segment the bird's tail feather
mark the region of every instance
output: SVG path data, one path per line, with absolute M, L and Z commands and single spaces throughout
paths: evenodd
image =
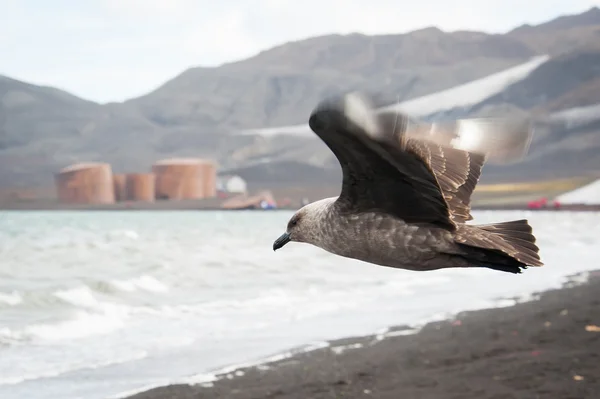
M 521 269 L 531 266 L 543 266 L 539 254 L 539 249 L 536 243 L 536 238 L 532 233 L 532 229 L 527 220 L 518 220 L 484 225 L 470 226 L 464 226 L 467 230 L 460 234 L 458 242 L 465 251 L 469 260 L 482 266 L 497 270 L 515 273 L 520 273 Z M 473 229 L 477 229 L 481 232 L 475 235 Z

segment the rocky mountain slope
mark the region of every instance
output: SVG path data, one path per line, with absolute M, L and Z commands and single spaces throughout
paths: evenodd
M 587 45 L 559 54 L 541 65 L 522 80 L 511 85 L 502 91 L 467 109 L 455 109 L 451 112 L 454 117 L 474 116 L 503 113 L 506 109 L 510 112 L 526 112 L 536 117 L 536 133 L 528 157 L 521 163 L 505 167 L 489 166 L 486 170 L 485 179 L 491 179 L 502 174 L 510 175 L 517 174 L 532 179 L 543 178 L 547 176 L 560 177 L 578 176 L 590 174 L 600 175 L 600 107 L 600 90 L 600 42 Z M 597 110 L 583 118 L 576 110 Z
M 540 154 L 552 154 L 557 159 L 576 159 L 571 137 L 586 144 L 585 168 L 600 170 L 600 162 L 592 151 L 600 134 L 593 123 L 573 129 L 549 116 L 552 112 L 599 103 L 600 66 L 600 9 L 594 8 L 582 14 L 562 17 L 537 26 L 523 26 L 501 36 L 477 32 L 443 32 L 436 28 L 428 28 L 402 35 L 367 36 L 358 34 L 324 36 L 285 44 L 260 53 L 251 58 L 214 68 L 191 68 L 147 95 L 121 103 L 97 104 L 55 89 L 31 85 L 0 76 L 0 188 L 43 186 L 52 186 L 52 174 L 61 167 L 77 161 L 105 160 L 112 163 L 116 171 L 144 171 L 157 159 L 173 156 L 208 156 L 218 161 L 222 169 L 241 173 L 254 186 L 316 184 L 336 181 L 339 168 L 325 146 L 313 137 L 286 137 L 239 136 L 235 131 L 240 129 L 305 123 L 309 112 L 322 97 L 350 90 L 365 90 L 376 94 L 379 105 L 398 103 L 466 83 L 523 63 L 535 56 L 547 54 L 552 57 L 520 81 L 470 107 L 450 109 L 432 116 L 439 117 L 505 112 L 533 112 L 539 116 L 541 133 L 537 136 L 531 160 L 514 167 L 485 170 L 490 179 L 501 179 L 524 168 L 536 176 L 548 167 Z M 567 173 L 581 173 L 581 168 L 571 165 Z
M 481 77 L 524 61 L 536 53 L 517 40 L 502 36 L 473 32 L 445 33 L 433 27 L 404 35 L 375 36 L 353 35 L 326 36 L 288 44 L 263 52 L 250 59 L 213 69 L 192 68 L 148 95 L 132 100 L 126 104 L 137 106 L 151 120 L 164 125 L 179 125 L 183 123 L 234 128 L 274 126 L 304 121 L 310 111 L 321 98 L 340 92 L 358 89 L 384 94 L 378 101 L 387 103 L 437 91 Z

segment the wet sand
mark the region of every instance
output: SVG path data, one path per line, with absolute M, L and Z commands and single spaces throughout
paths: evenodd
M 600 398 L 600 326 L 600 308 L 600 272 L 592 272 L 586 284 L 567 283 L 563 289 L 543 292 L 538 299 L 504 308 L 459 313 L 454 319 L 425 325 L 417 334 L 396 336 L 380 339 L 374 336 L 349 339 L 333 342 L 331 347 L 301 354 L 263 367 L 244 369 L 216 381 L 212 387 L 177 385 L 158 388 L 132 396 L 136 399 L 207 399 L 211 398 L 254 399 L 264 398 L 281 399 L 339 398 L 424 399 L 533 399 L 537 398 L 584 399 Z M 331 349 L 342 345 L 358 346 L 341 352 Z

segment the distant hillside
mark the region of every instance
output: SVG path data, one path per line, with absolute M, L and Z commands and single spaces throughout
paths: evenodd
M 525 44 L 534 51 L 546 54 L 555 55 L 584 46 L 597 44 L 600 40 L 600 8 L 594 7 L 589 10 L 581 14 L 575 15 L 563 16 L 542 24 L 534 26 L 529 25 L 525 25 L 515 29 L 507 34 L 506 36 L 516 39 Z
M 520 164 L 502 168 L 491 168 L 506 173 L 516 173 L 529 175 L 534 178 L 552 175 L 563 177 L 593 173 L 600 174 L 600 114 L 595 118 L 589 118 L 578 123 L 573 123 L 569 120 L 552 118 L 557 112 L 600 104 L 600 91 L 594 89 L 600 86 L 600 45 L 591 46 L 587 45 L 562 54 L 541 65 L 523 80 L 508 87 L 500 93 L 490 97 L 470 109 L 467 114 L 472 116 L 508 108 L 515 110 L 524 111 L 537 116 L 537 132 L 528 158 Z M 487 173 L 488 178 L 493 177 L 492 173 Z M 489 167 L 485 172 L 491 172 Z
M 521 163 L 507 166 L 487 165 L 481 181 L 487 182 L 517 179 L 521 180 L 576 176 L 592 174 L 600 175 L 600 91 L 596 90 L 600 81 L 600 51 L 592 46 L 585 46 L 552 58 L 540 64 L 535 60 L 504 72 L 455 88 L 450 91 L 437 93 L 402 103 L 394 107 L 415 114 L 422 114 L 425 119 L 448 119 L 495 115 L 528 114 L 535 116 L 536 132 L 528 157 Z M 274 181 L 277 175 L 294 173 L 284 166 L 287 162 L 303 159 L 305 163 L 330 169 L 339 169 L 328 149 L 309 132 L 288 137 L 274 135 L 278 130 L 282 132 L 302 130 L 302 126 L 266 129 L 261 144 L 254 143 L 237 151 L 253 152 L 254 158 L 247 157 L 242 163 L 246 168 L 252 166 L 253 173 L 246 172 L 243 165 L 236 171 L 253 180 L 258 167 L 263 167 L 262 175 L 271 174 Z M 283 165 L 278 168 L 270 162 L 268 168 L 256 162 L 256 157 L 268 158 Z M 292 140 L 298 141 L 293 147 L 293 152 L 286 150 L 285 144 Z M 533 69 L 527 65 L 539 65 Z M 330 173 L 326 176 L 338 176 Z
M 522 62 L 536 53 L 518 40 L 503 36 L 474 32 L 444 33 L 434 27 L 402 35 L 368 36 L 358 34 L 325 36 L 286 44 L 261 53 L 249 59 L 215 68 L 194 68 L 186 71 L 148 95 L 128 101 L 128 105 L 136 106 L 151 120 L 164 126 L 177 126 L 193 123 L 204 126 L 215 126 L 231 128 L 274 126 L 304 121 L 316 103 L 323 97 L 342 92 L 359 89 L 382 94 L 379 100 L 382 104 L 430 93 L 478 78 Z
M 238 172 L 248 179 L 251 186 L 335 184 L 339 176 L 339 167 L 327 149 L 314 136 L 284 137 L 238 136 L 235 130 L 306 123 L 307 116 L 318 101 L 326 96 L 351 90 L 364 90 L 376 94 L 379 105 L 399 103 L 467 83 L 524 63 L 536 56 L 548 54 L 552 57 L 527 75 L 466 106 L 456 106 L 445 100 L 446 107 L 424 117 L 441 118 L 512 112 L 531 112 L 538 116 L 540 128 L 530 159 L 521 165 L 499 168 L 486 168 L 485 178 L 501 180 L 517 173 L 520 177 L 551 175 L 557 173 L 583 173 L 588 169 L 600 170 L 600 161 L 593 151 L 597 148 L 598 127 L 592 123 L 574 128 L 550 118 L 551 114 L 562 110 L 600 103 L 600 76 L 596 65 L 600 65 L 600 10 L 593 8 L 582 14 L 562 17 L 536 26 L 522 26 L 501 36 L 477 32 L 444 32 L 434 27 L 400 35 L 329 35 L 285 44 L 262 52 L 251 58 L 214 68 L 191 68 L 147 95 L 124 102 L 101 105 L 81 99 L 56 89 L 36 86 L 0 76 L 0 189 L 14 187 L 52 186 L 53 172 L 72 162 L 102 160 L 110 162 L 118 172 L 147 170 L 156 159 L 174 156 L 206 156 L 218 161 L 222 170 Z M 547 162 L 541 154 L 551 154 L 555 163 Z M 583 147 L 582 153 L 572 149 Z

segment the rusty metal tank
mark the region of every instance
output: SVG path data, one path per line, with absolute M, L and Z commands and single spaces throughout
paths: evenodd
M 195 158 L 163 159 L 153 165 L 152 170 L 155 176 L 155 198 L 161 200 L 166 199 L 171 200 L 194 199 L 199 199 L 204 197 L 203 175 L 204 175 L 204 164 L 203 160 Z
M 211 198 L 216 197 L 217 193 L 216 187 L 217 179 L 216 166 L 214 162 L 206 160 L 203 166 L 203 194 L 204 198 Z
M 92 204 L 107 204 L 115 202 L 115 195 L 113 175 L 111 166 L 106 163 L 79 163 L 64 168 L 55 175 L 55 180 L 58 197 L 60 201 L 65 203 Z
M 155 175 L 148 173 L 133 173 L 126 175 L 126 181 L 125 185 L 126 193 L 126 197 L 128 201 L 139 201 L 152 202 L 155 198 Z
M 122 174 L 117 174 L 113 175 L 113 183 L 115 195 L 115 200 L 119 202 L 127 200 L 126 195 L 126 175 Z

